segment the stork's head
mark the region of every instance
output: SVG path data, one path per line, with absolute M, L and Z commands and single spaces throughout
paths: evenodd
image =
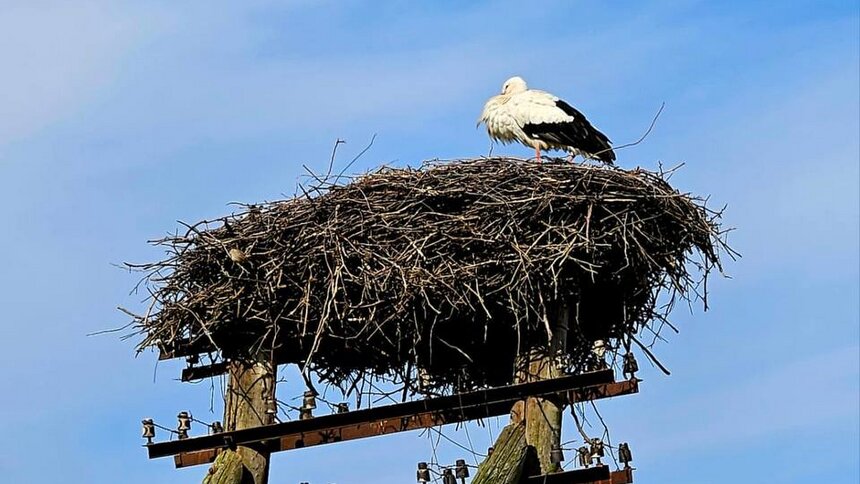
M 522 78 L 518 76 L 514 76 L 507 80 L 503 85 L 501 94 L 504 95 L 515 94 L 521 92 L 527 91 L 527 84 Z

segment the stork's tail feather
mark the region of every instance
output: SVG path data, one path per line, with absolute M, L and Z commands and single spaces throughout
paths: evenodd
M 568 149 L 572 156 L 580 155 L 585 159 L 597 161 L 609 166 L 615 166 L 616 155 L 611 148 L 606 148 L 605 150 L 589 152 L 573 149 Z
M 609 150 L 599 153 L 595 157 L 596 159 L 610 166 L 614 166 L 614 161 L 616 160 L 616 156 L 613 150 L 609 149 Z

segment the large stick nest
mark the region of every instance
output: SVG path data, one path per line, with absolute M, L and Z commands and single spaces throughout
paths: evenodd
M 425 377 L 422 392 L 511 383 L 516 355 L 548 344 L 562 306 L 570 312 L 566 360 L 573 370 L 586 364 L 594 340 L 609 340 L 615 348 L 626 346 L 643 330 L 659 333 L 676 298 L 704 298 L 703 283 L 725 248 L 718 223 L 719 213 L 706 208 L 703 201 L 675 190 L 660 173 L 555 162 L 540 164 L 517 159 L 483 158 L 446 163 L 428 163 L 419 169 L 384 168 L 341 185 L 322 183 L 297 198 L 244 208 L 241 213 L 187 227 L 187 231 L 154 242 L 168 249 L 167 260 L 137 267 L 145 271 L 153 306 L 137 320 L 143 336 L 139 349 L 200 340 L 222 358 L 244 358 L 273 347 L 280 363 L 296 363 L 344 389 L 368 374 L 403 381 L 410 387 L 418 368 Z

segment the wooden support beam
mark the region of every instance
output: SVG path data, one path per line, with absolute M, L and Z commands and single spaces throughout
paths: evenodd
M 571 471 L 561 472 L 526 478 L 525 484 L 633 484 L 633 469 L 629 468 L 610 472 L 608 466 L 603 465 L 586 469 L 579 469 Z
M 513 403 L 522 398 L 521 393 L 533 390 L 515 388 L 511 393 L 480 401 L 474 396 L 485 391 L 418 401 L 401 404 L 323 416 L 308 420 L 287 422 L 261 428 L 265 431 L 264 437 L 254 441 L 258 445 L 265 445 L 273 452 L 370 437 L 508 414 Z M 221 434 L 184 440 L 152 444 L 150 448 L 150 458 L 173 455 L 175 464 L 179 468 L 209 463 L 213 461 L 227 439 L 235 439 L 234 433 L 226 432 Z M 603 399 L 638 392 L 638 386 L 633 382 L 624 381 L 587 386 L 600 386 L 602 390 L 590 390 L 586 393 Z M 189 449 L 185 443 L 199 439 L 210 439 L 200 445 L 195 444 Z M 603 371 L 593 375 L 596 379 L 605 378 Z M 551 383 L 557 387 L 555 380 L 545 380 L 538 383 Z M 415 404 L 425 405 L 430 410 L 420 410 L 421 406 Z M 503 387 L 495 390 L 509 390 L 514 387 Z M 530 386 L 535 384 L 515 385 L 515 387 Z M 558 391 L 541 393 L 547 395 Z M 174 446 L 165 449 L 166 444 Z M 571 377 L 555 379 L 563 380 Z M 247 439 L 247 435 L 239 438 Z
M 610 476 L 610 480 L 606 481 L 602 481 L 596 484 L 633 484 L 633 468 L 627 468 L 622 470 L 612 472 Z
M 419 400 L 399 404 L 323 416 L 316 418 L 282 423 L 187 439 L 156 443 L 148 446 L 149 457 L 153 458 L 224 447 L 225 439 L 235 445 L 253 444 L 263 442 L 272 445 L 277 441 L 294 439 L 299 443 L 290 448 L 305 446 L 312 441 L 310 435 L 318 435 L 320 440 L 327 440 L 326 435 L 340 434 L 351 439 L 362 437 L 373 428 L 406 430 L 507 414 L 513 403 L 528 396 L 559 394 L 580 388 L 614 382 L 614 375 L 610 369 L 541 381 L 488 389 L 442 397 Z M 376 431 L 367 436 L 391 433 Z
M 226 373 L 230 362 L 224 361 L 210 365 L 189 367 L 182 370 L 181 381 L 185 382 L 198 380 Z
M 606 386 L 606 385 L 586 387 L 568 392 L 569 398 L 568 403 L 573 403 L 581 401 L 587 401 L 611 397 L 612 395 L 601 395 L 600 392 L 604 391 L 608 391 L 619 395 L 638 392 L 638 387 L 637 380 L 631 380 L 617 383 L 628 390 L 621 390 L 621 387 Z M 229 366 L 229 362 L 223 361 L 208 365 L 203 365 L 186 368 L 182 370 L 181 381 L 187 382 L 224 374 Z
M 603 399 L 618 396 L 639 393 L 639 379 L 635 379 L 607 384 L 590 386 L 577 389 L 567 392 L 567 403 L 571 404 L 581 402 Z
M 159 360 L 165 360 L 189 356 L 198 355 L 204 353 L 215 353 L 218 349 L 204 335 L 194 340 L 185 338 L 176 340 L 172 345 L 162 344 L 158 344 L 159 354 Z
M 525 484 L 590 484 L 599 483 L 610 479 L 611 475 L 608 466 L 598 466 L 593 467 L 534 476 L 525 479 Z
M 632 469 L 630 468 L 610 472 L 607 465 L 601 466 L 530 477 L 525 480 L 525 484 L 633 484 L 633 476 Z

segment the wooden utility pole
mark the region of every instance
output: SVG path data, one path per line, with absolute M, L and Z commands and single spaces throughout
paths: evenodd
M 526 444 L 525 425 L 521 422 L 510 424 L 503 429 L 496 440 L 493 453 L 480 466 L 471 484 L 519 484 L 525 476 L 536 473 L 538 464 L 534 448 Z
M 553 447 L 561 447 L 561 428 L 564 404 L 561 398 L 556 396 L 548 397 L 530 397 L 514 406 L 512 413 L 512 423 L 525 423 L 525 443 L 534 448 L 540 464 L 540 469 L 543 474 L 555 472 L 560 469 L 560 464 L 551 462 L 551 451 Z M 560 304 L 554 317 L 555 323 L 549 344 L 544 347 L 534 348 L 519 358 L 516 380 L 528 382 L 559 377 L 563 375 L 563 369 L 558 358 L 565 352 L 569 320 L 569 310 L 566 305 Z
M 269 412 L 275 408 L 275 367 L 269 358 L 259 358 L 258 361 L 230 361 L 229 366 L 227 391 L 224 414 L 225 431 L 233 431 L 272 424 L 273 414 Z M 243 446 L 223 452 L 212 466 L 204 484 L 268 484 L 270 451 L 264 446 L 259 445 L 252 447 Z M 237 474 L 237 466 L 241 466 L 241 472 Z

